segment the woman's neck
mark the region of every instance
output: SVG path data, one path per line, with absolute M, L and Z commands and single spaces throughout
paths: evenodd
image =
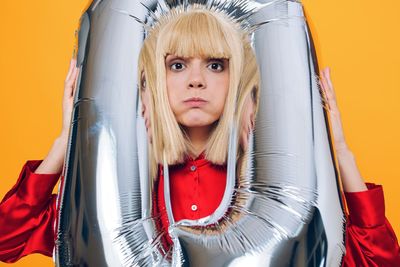
M 188 137 L 193 147 L 194 151 L 193 150 L 194 155 L 190 155 L 194 158 L 197 158 L 204 150 L 208 141 L 211 131 L 212 126 L 206 125 L 208 126 L 194 127 L 185 127 L 185 130 Z

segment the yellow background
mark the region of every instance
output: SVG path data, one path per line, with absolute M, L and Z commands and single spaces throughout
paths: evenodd
M 342 118 L 346 138 L 356 158 L 358 165 L 365 180 L 384 185 L 386 205 L 386 214 L 399 237 L 400 235 L 399 189 L 400 145 L 400 88 L 399 84 L 400 74 L 400 17 L 398 13 L 400 2 L 393 0 L 380 3 L 370 0 L 343 0 L 327 1 L 307 0 L 303 2 L 310 20 L 314 38 L 318 52 L 320 67 L 330 66 L 332 70 L 332 77 Z M 61 105 L 63 86 L 74 44 L 74 34 L 81 12 L 87 4 L 87 0 L 60 0 L 26 1 L 2 0 L 0 8 L 1 50 L 0 65 L 0 83 L 1 93 L 0 116 L 1 129 L 0 134 L 0 199 L 14 184 L 22 166 L 27 159 L 39 159 L 44 158 L 61 129 Z M 36 254 L 22 259 L 12 266 L 53 266 L 51 258 Z

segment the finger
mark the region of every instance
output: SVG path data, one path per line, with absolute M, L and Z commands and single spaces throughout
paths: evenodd
M 322 78 L 321 76 L 318 80 L 318 82 L 322 95 L 323 93 L 324 98 L 326 98 L 326 94 L 325 90 L 324 85 L 322 82 Z
M 327 106 L 329 110 L 330 108 L 330 99 L 326 89 L 327 85 L 323 77 L 322 79 L 321 77 L 320 82 L 321 88 L 323 92 L 324 96 L 325 103 Z
M 68 82 L 66 81 L 64 85 L 64 98 L 70 98 L 73 92 L 73 84 L 70 83 L 72 82 Z
M 321 98 L 322 104 L 325 108 L 329 109 L 329 105 L 327 96 L 325 90 L 324 85 L 323 85 L 321 80 L 320 79 L 319 83 L 321 90 L 320 88 L 321 92 Z
M 329 94 L 329 97 L 333 100 L 337 99 L 336 98 L 332 82 L 330 76 L 329 71 L 330 73 L 330 69 L 327 66 L 324 71 L 324 76 L 327 86 L 327 90 Z
M 333 98 L 332 91 L 329 86 L 326 77 L 323 77 L 321 80 L 324 87 L 325 93 L 326 93 L 329 100 L 331 100 Z
M 73 86 L 74 83 L 76 78 L 77 70 L 79 70 L 75 67 L 73 67 L 73 69 L 71 73 L 67 79 L 65 80 L 64 84 L 69 87 Z
M 80 68 L 76 68 L 75 66 L 74 74 L 73 72 L 72 79 L 74 81 L 73 85 L 74 83 L 74 88 L 77 82 L 78 77 L 80 70 Z
M 75 66 L 74 65 L 72 72 L 70 76 L 66 81 L 66 85 L 70 86 L 74 86 L 76 82 L 78 75 L 80 69 Z
M 330 68 L 328 67 L 326 67 L 325 72 L 325 77 L 326 77 L 329 88 L 333 91 L 333 85 L 331 81 Z
M 73 70 L 74 64 L 74 60 L 73 57 L 70 61 L 69 69 L 68 70 L 67 77 L 70 76 Z
M 73 73 L 75 65 L 76 65 L 76 61 L 73 57 L 70 61 L 70 64 L 68 72 L 65 81 L 66 79 L 66 81 L 70 79 L 72 73 Z
M 76 72 L 74 81 L 73 88 L 72 97 L 76 96 L 75 95 L 76 90 L 77 92 L 77 87 L 76 89 L 77 85 L 78 79 L 77 79 L 79 75 L 80 69 L 78 68 Z
M 322 82 L 324 85 L 327 97 L 328 105 L 330 111 L 336 113 L 334 114 L 339 114 L 338 106 L 337 105 L 336 98 L 332 93 L 332 92 L 329 88 L 326 80 L 324 79 Z
M 322 86 L 322 88 L 327 98 L 328 100 L 329 98 L 329 91 L 327 83 L 325 78 L 323 76 L 320 81 Z
M 80 70 L 80 68 L 79 68 L 74 65 L 74 69 L 72 74 L 71 76 L 71 80 L 73 80 L 75 82 L 77 80 L 78 74 Z
M 77 81 L 76 76 L 78 75 L 79 71 L 80 70 L 76 68 L 71 75 L 70 79 L 69 80 L 65 82 L 65 85 L 64 96 L 68 98 L 74 97 L 75 94 Z
M 326 90 L 327 90 L 328 96 L 331 102 L 331 104 L 335 104 L 336 106 L 336 97 L 333 85 L 331 80 L 330 73 L 330 69 L 327 67 L 325 70 L 324 74 L 326 86 L 327 87 Z

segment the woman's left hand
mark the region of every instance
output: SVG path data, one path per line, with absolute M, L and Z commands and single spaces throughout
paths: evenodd
M 330 68 L 326 67 L 321 71 L 320 85 L 326 101 L 326 106 L 329 112 L 334 141 L 334 145 L 339 165 L 340 176 L 343 184 L 343 188 L 345 192 L 358 192 L 367 190 L 367 188 L 362 177 L 355 161 L 355 157 L 349 149 L 345 140 L 343 129 L 341 121 L 341 116 L 339 111 L 333 86 L 330 75 Z
M 336 100 L 336 97 L 330 75 L 330 68 L 326 67 L 321 71 L 320 86 L 322 91 L 325 96 L 326 106 L 329 112 L 330 116 L 331 125 L 334 138 L 334 143 L 336 152 L 339 152 L 343 150 L 348 149 L 347 144 L 345 140 L 343 129 L 341 121 L 341 117 Z

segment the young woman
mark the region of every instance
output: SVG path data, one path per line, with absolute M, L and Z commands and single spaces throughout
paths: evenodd
M 245 36 L 231 25 L 208 12 L 195 12 L 171 21 L 162 28 L 156 28 L 144 44 L 139 63 L 143 115 L 148 129 L 152 177 L 156 180 L 155 197 L 155 212 L 161 215 L 160 227 L 165 229 L 169 222 L 165 213 L 162 188 L 163 170 L 159 165 L 165 156 L 170 168 L 172 207 L 175 219 L 197 219 L 211 214 L 219 204 L 222 197 L 226 175 L 227 144 L 229 123 L 237 117 L 241 124 L 240 133 L 239 170 L 245 159 L 241 157 L 247 146 L 247 134 L 254 124 L 258 103 L 258 73 L 255 57 Z M 78 71 L 75 67 L 75 61 L 71 59 L 71 65 L 65 84 L 63 106 L 63 130 L 44 161 L 28 161 L 23 168 L 16 185 L 6 195 L 0 204 L 0 261 L 14 262 L 23 256 L 37 252 L 51 257 L 54 245 L 55 196 L 51 192 L 61 172 L 66 147 L 75 83 Z M 370 184 L 365 185 L 357 168 L 353 157 L 345 141 L 328 68 L 322 72 L 321 85 L 328 102 L 343 185 L 350 214 L 346 232 L 346 254 L 343 266 L 400 266 L 400 250 L 393 230 L 385 218 L 382 187 Z M 167 247 L 172 244 L 167 234 L 163 244 Z M 237 100 L 237 112 L 232 104 Z

